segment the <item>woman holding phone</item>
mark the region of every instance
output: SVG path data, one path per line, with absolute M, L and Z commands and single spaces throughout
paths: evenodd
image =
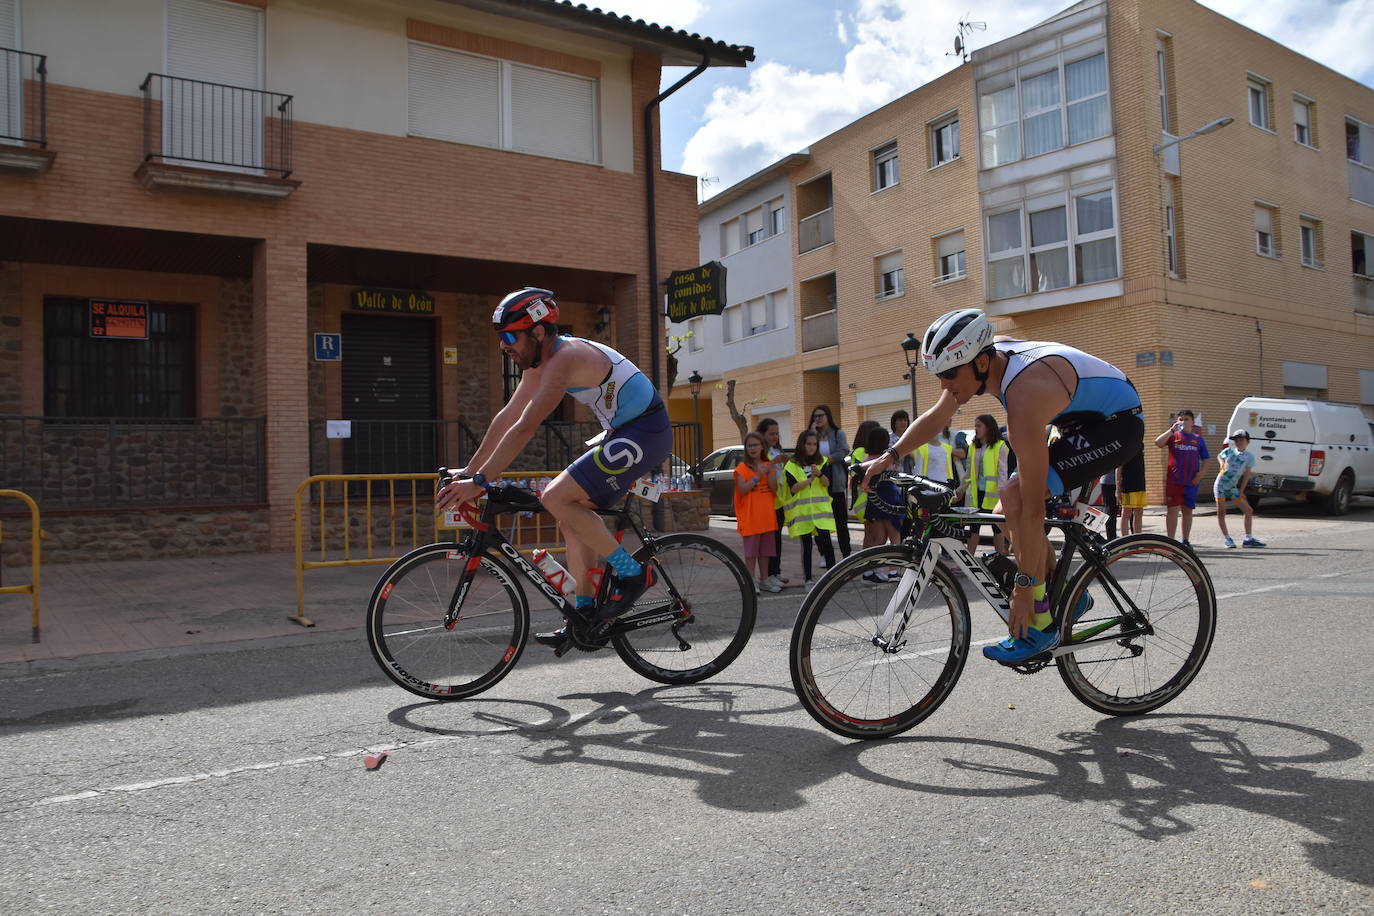
M 836 533 L 841 555 L 847 557 L 851 551 L 848 524 L 848 495 L 846 459 L 850 451 L 848 441 L 843 431 L 835 426 L 830 408 L 826 405 L 819 405 L 811 412 L 810 427 L 817 435 L 820 455 L 826 459 L 827 464 L 826 473 Z

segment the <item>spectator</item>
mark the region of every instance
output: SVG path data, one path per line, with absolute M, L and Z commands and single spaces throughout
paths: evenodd
M 905 515 L 901 491 L 891 481 L 883 480 L 877 484 L 875 491 L 876 499 L 868 500 L 865 518 L 865 548 L 900 543 L 898 524 Z M 867 431 L 867 440 L 861 440 L 867 455 L 882 454 L 890 440 L 888 431 L 876 424 Z M 881 571 L 874 570 L 863 574 L 865 581 L 876 582 L 899 579 L 902 573 L 894 568 Z M 885 507 L 893 507 L 894 511 Z
M 1146 474 L 1143 453 L 1139 453 L 1119 469 L 1119 498 L 1122 510 L 1121 531 L 1123 536 L 1142 532 L 1143 513 L 1146 503 Z
M 783 471 L 783 490 L 785 494 L 785 518 L 789 536 L 801 541 L 803 575 L 806 589 L 812 588 L 812 542 L 814 537 L 823 561 L 828 566 L 834 564 L 834 554 L 830 534 L 835 528 L 825 459 L 820 455 L 816 430 L 808 428 L 799 435 L 791 459 L 786 462 Z
M 910 417 L 904 409 L 899 409 L 892 414 L 890 421 L 891 432 L 889 446 L 895 445 L 900 436 L 910 424 Z M 897 469 L 905 473 L 914 473 L 915 463 L 913 456 L 907 455 L 901 462 Z
M 1234 548 L 1236 544 L 1229 534 L 1226 521 L 1228 503 L 1235 502 L 1243 515 L 1244 538 L 1241 546 L 1259 548 L 1267 546 L 1252 535 L 1253 510 L 1245 496 L 1245 491 L 1255 463 L 1254 454 L 1248 451 L 1249 435 L 1245 429 L 1237 429 L 1231 435 L 1228 446 L 1217 455 L 1221 468 L 1214 484 L 1214 495 L 1216 499 L 1218 524 L 1224 539 L 1225 548 Z
M 789 580 L 781 576 L 780 562 L 781 554 L 781 538 L 784 516 L 785 491 L 781 479 L 781 469 L 783 465 L 784 454 L 780 448 L 780 426 L 774 418 L 765 418 L 759 422 L 756 430 L 764 439 L 767 459 L 779 470 L 779 484 L 776 488 L 775 505 L 775 515 L 777 526 L 774 533 L 775 547 L 774 556 L 768 558 L 768 580 L 780 588 L 788 584 Z
M 909 458 L 913 459 L 916 466 L 914 472 L 930 479 L 956 487 L 955 451 L 952 445 L 942 440 L 941 436 L 937 435 L 928 443 L 919 447 Z
M 1100 481 L 1102 506 L 1107 516 L 1107 539 L 1113 539 L 1117 538 L 1117 522 L 1120 509 L 1118 499 L 1118 468 L 1103 475 Z
M 870 546 L 872 534 L 867 517 L 867 494 L 859 491 L 859 480 L 847 475 L 849 483 L 851 513 L 864 524 L 864 547 Z M 860 423 L 854 438 L 855 447 L 846 460 L 846 464 L 851 468 L 868 459 L 869 453 L 867 446 L 872 429 L 879 428 L 879 424 L 873 420 L 865 420 Z
M 756 570 L 758 591 L 779 592 L 782 587 L 767 581 L 767 559 L 774 550 L 773 532 L 776 526 L 773 504 L 777 482 L 777 470 L 765 456 L 766 448 L 763 437 L 756 432 L 749 432 L 744 439 L 744 457 L 734 470 L 735 491 L 734 504 L 738 531 L 742 538 L 745 566 Z
M 1156 447 L 1169 449 L 1168 471 L 1166 479 L 1166 527 L 1168 536 L 1174 539 L 1181 508 L 1182 520 L 1182 544 L 1189 547 L 1193 513 L 1196 506 L 1197 488 L 1205 472 L 1203 462 L 1211 457 L 1204 438 L 1194 429 L 1195 414 L 1190 409 L 1178 410 L 1175 423 L 1155 438 Z
M 975 420 L 975 439 L 971 446 L 972 455 L 969 468 L 969 479 L 960 486 L 966 505 L 987 512 L 993 511 L 999 503 L 999 490 L 1009 479 L 1008 461 L 1010 449 L 994 417 L 985 413 Z M 994 550 L 1005 556 L 1007 552 L 1006 539 L 1000 526 L 992 525 Z M 971 524 L 967 548 L 973 553 L 979 544 L 981 524 Z
M 849 443 L 842 429 L 836 428 L 829 406 L 819 404 L 811 413 L 811 426 L 817 433 L 820 452 L 827 461 L 828 479 L 837 538 L 841 555 L 847 557 L 851 551 L 848 524 L 848 499 L 847 466 L 845 460 L 849 453 Z

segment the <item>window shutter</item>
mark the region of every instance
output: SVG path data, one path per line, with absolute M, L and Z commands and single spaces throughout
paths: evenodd
M 1309 111 L 1307 103 L 1296 100 L 1293 103 L 1293 114 L 1294 122 L 1305 127 L 1310 126 L 1308 123 L 1308 115 Z
M 409 45 L 408 82 L 408 134 L 462 143 L 496 147 L 500 145 L 501 92 L 500 87 L 500 63 L 495 60 L 415 43 Z
M 879 274 L 881 275 L 902 268 L 903 264 L 902 251 L 887 253 L 879 258 Z
M 200 80 L 251 89 L 261 89 L 261 55 L 263 15 L 261 10 L 240 4 L 208 0 L 167 0 L 167 73 L 172 76 Z
M 1266 207 L 1256 205 L 1254 213 L 1254 228 L 1259 231 L 1272 235 L 1272 223 L 1270 210 Z
M 512 149 L 587 162 L 599 162 L 598 139 L 599 133 L 596 104 L 597 82 L 591 79 L 515 64 L 510 64 L 511 93 Z
M 763 210 L 761 208 L 749 211 L 746 215 L 747 223 L 747 231 L 750 235 L 763 229 Z
M 19 44 L 17 30 L 17 0 L 0 0 L 0 47 L 19 49 Z
M 965 249 L 964 234 L 959 232 L 940 237 L 936 242 L 937 256 L 941 258 L 951 256 Z

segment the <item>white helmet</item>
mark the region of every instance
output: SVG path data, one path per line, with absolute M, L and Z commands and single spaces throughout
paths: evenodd
M 994 331 L 991 324 L 981 310 L 971 308 L 954 310 L 943 315 L 930 325 L 923 339 L 922 350 L 923 365 L 927 371 L 937 374 L 973 361 L 977 355 L 992 344 Z

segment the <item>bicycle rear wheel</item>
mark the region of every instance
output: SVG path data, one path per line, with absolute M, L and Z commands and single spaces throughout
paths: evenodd
M 916 569 L 921 558 L 911 546 L 876 547 L 854 554 L 830 570 L 804 600 L 794 628 L 789 655 L 792 680 L 802 705 L 822 726 L 845 737 L 865 739 L 887 737 L 908 730 L 932 714 L 949 695 L 962 672 L 969 650 L 970 624 L 967 600 L 951 572 L 942 564 L 936 566 L 929 584 L 920 595 L 898 596 L 901 580 L 872 582 L 862 577 L 892 569 Z M 895 616 L 882 633 L 877 632 L 891 600 L 899 600 Z M 895 633 L 907 607 L 906 626 L 899 639 Z M 890 642 L 886 648 L 875 644 L 875 636 Z
M 733 551 L 709 537 L 683 533 L 656 538 L 652 562 L 655 582 L 635 604 L 635 614 L 656 610 L 688 610 L 692 616 L 677 629 L 683 641 L 673 634 L 678 621 L 651 625 L 614 638 L 613 645 L 624 662 L 643 677 L 665 684 L 685 684 L 699 682 L 723 670 L 739 656 L 751 636 L 757 612 L 757 597 L 749 572 Z M 643 548 L 636 557 L 644 560 Z
M 1105 549 L 1104 566 L 1147 619 L 1153 633 L 1094 643 L 1058 658 L 1059 673 L 1069 691 L 1089 708 L 1111 715 L 1140 714 L 1161 707 L 1179 695 L 1198 674 L 1211 648 L 1216 626 L 1216 596 L 1210 576 L 1197 556 L 1168 538 L 1153 534 L 1138 534 L 1111 542 Z M 1084 565 L 1067 587 L 1067 607 L 1076 607 L 1084 592 L 1092 597 L 1094 607 L 1075 623 L 1069 640 L 1109 636 L 1112 631 L 1100 627 L 1118 614 L 1117 607 L 1098 569 Z
M 469 556 L 454 543 L 441 543 L 420 547 L 391 564 L 378 582 L 367 609 L 367 631 L 372 655 L 389 678 L 408 691 L 435 700 L 454 700 L 478 694 L 501 680 L 517 663 L 529 633 L 528 605 L 523 593 L 508 570 L 488 555 L 480 557 L 453 629 L 446 629 L 444 619 L 458 591 Z

